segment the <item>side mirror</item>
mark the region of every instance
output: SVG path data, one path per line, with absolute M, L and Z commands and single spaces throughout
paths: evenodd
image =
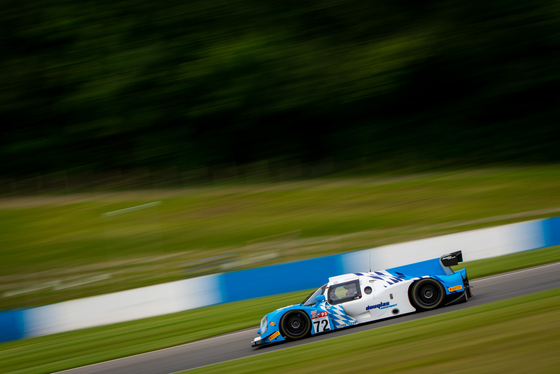
M 314 300 L 315 300 L 316 304 L 318 302 L 320 302 L 326 301 L 326 296 L 324 295 L 320 295 L 316 296 Z

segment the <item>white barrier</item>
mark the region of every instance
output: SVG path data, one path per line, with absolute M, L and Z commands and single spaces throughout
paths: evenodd
M 347 273 L 390 268 L 427 260 L 438 257 L 446 253 L 462 250 L 464 262 L 494 257 L 542 247 L 546 246 L 542 220 L 511 224 L 490 228 L 463 232 L 374 248 L 341 255 L 343 272 Z M 369 263 L 369 269 L 366 268 Z
M 110 324 L 162 315 L 220 303 L 222 302 L 218 276 L 214 275 L 195 278 L 97 296 L 63 302 L 27 310 L 24 316 L 24 322 L 26 327 L 24 337 L 29 337 Z

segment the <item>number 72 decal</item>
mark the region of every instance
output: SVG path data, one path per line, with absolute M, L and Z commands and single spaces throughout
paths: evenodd
M 313 322 L 314 328 L 315 333 L 322 332 L 330 330 L 330 324 L 328 320 L 329 319 L 324 319 L 320 321 L 315 321 Z
M 313 319 L 313 323 L 314 333 L 318 333 L 331 330 L 330 322 L 328 316 L 327 312 L 321 312 L 317 314 L 316 318 Z

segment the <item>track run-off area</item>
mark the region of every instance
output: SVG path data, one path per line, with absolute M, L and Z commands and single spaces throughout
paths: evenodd
M 468 302 L 431 311 L 406 315 L 386 320 L 374 322 L 296 341 L 283 343 L 257 349 L 251 348 L 250 343 L 255 336 L 259 326 L 187 344 L 77 368 L 60 372 L 67 374 L 83 374 L 104 373 L 117 374 L 140 373 L 167 374 L 257 355 L 264 354 L 287 348 L 334 338 L 396 324 L 460 310 L 493 302 L 553 289 L 560 287 L 560 262 L 553 263 L 472 280 L 473 296 Z M 224 313 L 227 313 L 227 303 L 224 307 Z

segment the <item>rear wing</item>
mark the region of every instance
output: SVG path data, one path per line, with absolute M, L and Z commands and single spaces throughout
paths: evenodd
M 440 258 L 441 262 L 443 265 L 448 267 L 456 265 L 460 262 L 463 262 L 462 253 L 462 251 L 457 251 L 452 253 L 445 255 Z

